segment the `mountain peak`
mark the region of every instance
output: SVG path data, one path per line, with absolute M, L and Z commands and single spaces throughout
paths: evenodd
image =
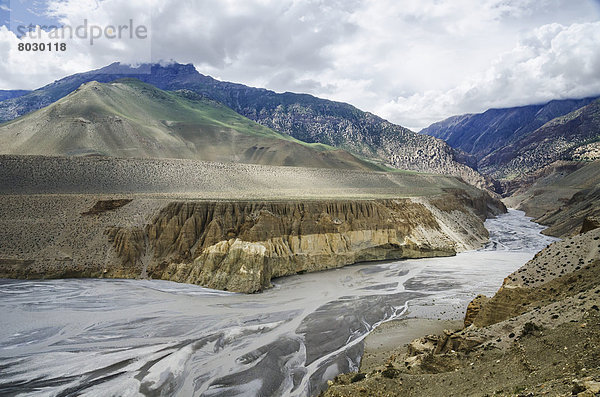
M 146 63 L 142 64 L 134 65 L 117 62 L 115 62 L 102 68 L 85 73 L 88 74 L 113 74 L 120 75 L 131 74 L 135 75 L 150 74 L 170 74 L 182 76 L 183 75 L 200 75 L 192 63 L 184 64 L 173 62 Z

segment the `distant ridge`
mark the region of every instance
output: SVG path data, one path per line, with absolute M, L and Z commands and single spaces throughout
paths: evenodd
M 559 160 L 576 161 L 588 161 L 600 159 L 600 98 L 589 104 L 567 114 L 553 119 L 534 131 L 510 144 L 499 149 L 484 158 L 480 162 L 480 167 L 487 172 L 495 177 L 513 179 L 534 172 Z
M 476 157 L 478 162 L 493 152 L 526 136 L 554 118 L 565 115 L 573 111 L 589 104 L 600 96 L 581 99 L 554 100 L 544 104 L 509 108 L 490 109 L 482 113 L 453 116 L 442 121 L 435 123 L 419 132 L 444 140 L 453 147 L 464 151 Z
M 32 91 L 26 90 L 0 90 L 0 101 L 4 101 L 5 100 L 20 97 Z

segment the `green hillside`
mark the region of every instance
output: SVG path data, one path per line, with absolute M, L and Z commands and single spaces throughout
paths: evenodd
M 7 154 L 47 155 L 100 155 L 118 157 L 157 158 L 179 158 L 200 160 L 311 167 L 359 169 L 379 169 L 374 165 L 359 159 L 344 151 L 320 144 L 308 144 L 260 125 L 240 115 L 224 105 L 186 90 L 167 92 L 133 79 L 126 79 L 106 84 L 95 82 L 86 83 L 72 93 L 49 106 L 0 126 L 0 153 Z

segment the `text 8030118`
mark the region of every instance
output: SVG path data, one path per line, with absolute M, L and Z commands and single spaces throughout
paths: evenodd
M 50 51 L 48 52 L 55 51 L 66 51 L 67 48 L 66 43 L 61 43 L 57 42 L 55 43 L 50 42 L 46 43 L 18 43 L 18 51 L 30 51 L 39 52 Z

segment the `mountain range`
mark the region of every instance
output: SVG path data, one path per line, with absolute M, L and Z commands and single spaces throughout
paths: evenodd
M 589 104 L 599 97 L 592 97 L 581 99 L 554 100 L 542 105 L 535 105 L 497 109 L 490 109 L 482 113 L 453 116 L 424 128 L 419 132 L 442 139 L 455 148 L 460 149 L 474 156 L 478 162 L 495 151 L 515 142 L 523 138 L 553 119 L 567 114 Z
M 454 116 L 430 126 L 416 133 L 348 104 L 319 98 L 307 94 L 281 93 L 218 80 L 201 74 L 190 64 L 146 64 L 136 67 L 114 63 L 103 68 L 66 77 L 34 91 L 2 91 L 8 99 L 0 101 L 0 121 L 8 122 L 0 127 L 0 139 L 6 154 L 22 153 L 56 155 L 101 154 L 119 157 L 169 157 L 248 162 L 263 164 L 336 168 L 381 169 L 393 168 L 460 176 L 469 183 L 505 194 L 518 188 L 512 181 L 528 181 L 540 170 L 559 160 L 593 160 L 599 157 L 599 97 L 551 101 L 545 104 L 490 110 L 482 113 Z M 239 128 L 224 128 L 230 133 L 217 135 L 214 128 L 199 128 L 198 107 L 212 107 L 213 123 L 223 123 L 231 127 L 231 120 L 252 127 L 240 133 Z M 67 116 L 56 109 L 66 109 L 58 103 L 72 94 L 82 95 L 91 89 L 85 85 L 91 82 L 100 83 L 90 87 L 104 92 L 104 99 L 96 94 L 97 106 L 80 107 L 78 95 L 67 100 L 72 105 Z M 123 120 L 129 131 L 145 131 L 145 141 L 130 132 L 126 144 L 115 139 L 110 145 L 101 139 L 104 131 L 112 131 L 107 136 L 124 138 L 115 132 L 118 128 L 109 118 Z M 57 131 L 69 131 L 70 148 L 59 142 L 33 145 L 36 140 L 25 143 L 24 137 L 29 135 L 57 139 Z M 132 98 L 121 101 L 128 106 L 116 109 L 110 105 L 116 90 L 123 94 L 122 86 L 137 91 Z M 165 116 L 148 109 L 167 108 L 186 100 L 185 111 L 177 109 Z M 194 127 L 185 126 L 195 134 L 184 133 L 179 129 L 192 118 Z M 90 137 L 83 139 L 81 133 L 96 133 L 93 145 Z M 153 115 L 142 120 L 137 113 Z M 43 115 L 32 112 L 47 107 Z M 160 139 L 153 135 L 159 129 L 163 135 Z M 70 118 L 72 125 L 66 129 L 65 120 Z M 44 123 L 48 127 L 43 133 L 40 129 Z M 255 134 L 261 127 L 266 134 Z M 134 107 L 137 101 L 143 109 Z M 121 110 L 130 112 L 119 115 Z
M 388 167 L 418 171 L 456 175 L 477 186 L 492 188 L 492 182 L 470 167 L 476 164 L 472 157 L 460 150 L 453 149 L 441 140 L 411 131 L 367 112 L 362 111 L 349 104 L 322 99 L 306 94 L 280 93 L 217 80 L 199 73 L 193 65 L 171 64 L 167 65 L 153 64 L 142 65 L 136 68 L 115 63 L 104 68 L 67 77 L 21 96 L 0 102 L 0 121 L 9 121 L 54 103 L 79 88 L 82 84 L 92 81 L 106 83 L 125 78 L 134 78 L 162 90 L 171 91 L 184 89 L 206 98 L 223 104 L 239 114 L 276 131 L 307 143 L 316 143 L 328 145 L 345 150 L 358 157 Z
M 600 216 L 600 119 L 600 99 L 596 98 L 552 101 L 547 104 L 505 109 L 492 109 L 480 114 L 456 116 L 434 124 L 421 131 L 445 139 L 451 144 L 476 156 L 478 160 L 478 170 L 484 174 L 493 177 L 498 183 L 497 191 L 505 197 L 509 206 L 524 210 L 538 222 L 550 226 L 545 233 L 560 236 L 566 236 L 578 233 L 582 227 Z
M 510 179 L 522 176 L 535 171 L 558 160 L 593 160 L 600 157 L 600 99 L 565 115 L 557 117 L 530 133 L 496 150 L 481 160 L 479 165 L 481 169 L 497 178 Z
M 524 178 L 558 160 L 593 160 L 599 157 L 600 125 L 600 99 L 595 97 L 576 100 L 562 100 L 552 101 L 544 105 L 535 105 L 517 108 L 491 109 L 483 113 L 454 116 L 430 126 L 420 132 L 444 139 L 449 144 L 474 155 L 477 159 L 477 169 L 482 173 L 501 180 Z
M 122 79 L 112 83 L 88 82 L 51 105 L 0 126 L 0 153 L 7 154 L 47 155 L 59 156 L 98 155 L 117 157 L 158 158 L 176 158 L 212 161 L 329 168 L 378 170 L 382 168 L 357 158 L 344 151 L 320 144 L 307 144 L 285 134 L 281 134 L 241 116 L 222 104 L 186 90 L 167 92 L 135 79 Z

